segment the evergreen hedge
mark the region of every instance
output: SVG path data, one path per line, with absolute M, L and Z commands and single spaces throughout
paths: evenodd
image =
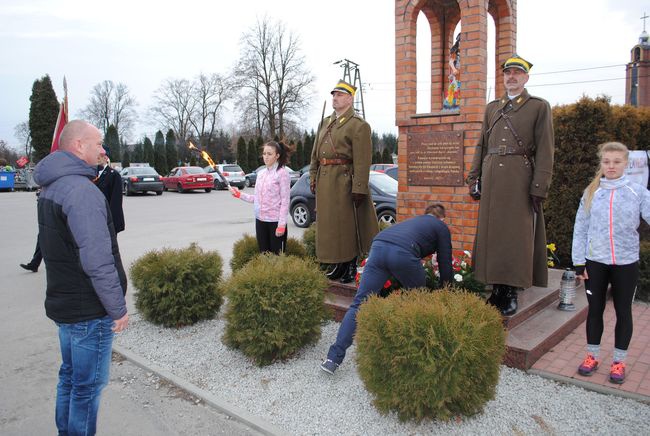
M 458 415 L 472 415 L 481 411 L 486 402 L 494 397 L 499 375 L 499 368 L 505 352 L 505 335 L 500 314 L 475 295 L 447 288 L 433 293 L 426 289 L 396 292 L 384 299 L 373 295 L 362 305 L 358 314 L 356 335 L 358 371 L 367 389 L 374 397 L 374 403 L 381 413 L 396 411 L 401 420 L 446 419 Z
M 311 261 L 292 256 L 265 253 L 255 257 L 242 268 L 235 272 L 226 285 L 229 302 L 225 316 L 227 322 L 223 341 L 229 346 L 240 350 L 260 366 L 291 357 L 303 347 L 316 341 L 320 336 L 320 324 L 324 314 L 324 291 L 327 287 L 327 281 L 316 264 Z
M 305 249 L 306 255 L 313 259 L 316 259 L 316 224 L 314 221 L 304 232 L 302 238 L 302 242 Z
M 650 302 L 650 242 L 644 240 L 640 245 L 639 277 L 636 294 L 636 299 L 647 302 Z
M 179 327 L 193 324 L 199 321 L 213 318 L 223 303 L 223 292 L 220 281 L 222 274 L 222 259 L 216 251 L 205 252 L 194 243 L 184 249 L 174 249 L 166 248 L 159 251 L 150 251 L 134 262 L 130 271 L 131 280 L 138 290 L 135 294 L 135 306 L 149 322 L 167 327 Z
M 260 254 L 258 245 L 255 237 L 247 234 L 244 234 L 242 238 L 235 242 L 233 249 L 233 255 L 230 261 L 231 269 L 233 273 L 240 269 L 256 256 Z M 302 258 L 306 256 L 305 248 L 300 241 L 290 236 L 287 240 L 286 251 L 285 249 L 286 254 Z

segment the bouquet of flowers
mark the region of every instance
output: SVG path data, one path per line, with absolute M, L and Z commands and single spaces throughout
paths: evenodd
M 466 250 L 456 255 L 452 256 L 452 268 L 454 272 L 452 286 L 472 292 L 479 293 L 484 291 L 485 285 L 474 278 L 471 262 L 471 253 Z M 422 264 L 426 273 L 426 287 L 432 289 L 440 288 L 440 274 L 436 256 L 430 255 L 422 259 Z M 381 296 L 386 296 L 394 290 L 401 288 L 401 285 L 397 279 L 390 277 L 385 283 L 383 288 L 380 293 Z M 363 259 L 357 270 L 356 282 L 358 288 L 367 259 Z

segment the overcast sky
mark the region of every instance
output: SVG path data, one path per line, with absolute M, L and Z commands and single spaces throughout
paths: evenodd
M 201 72 L 227 74 L 238 58 L 240 36 L 265 15 L 274 20 L 279 19 L 300 39 L 307 66 L 316 76 L 315 93 L 311 110 L 305 114 L 305 128 L 316 128 L 325 98 L 330 112 L 329 91 L 342 74 L 342 69 L 332 62 L 346 58 L 359 64 L 363 82 L 366 118 L 377 133 L 398 132 L 394 125 L 394 0 L 331 0 L 327 2 L 292 0 L 207 1 L 203 0 L 117 0 L 98 2 L 90 0 L 3 0 L 0 4 L 0 42 L 3 60 L 0 66 L 0 138 L 12 145 L 19 145 L 13 133 L 17 124 L 28 119 L 30 95 L 33 81 L 49 73 L 59 100 L 63 97 L 63 75 L 67 77 L 70 111 L 73 118 L 87 104 L 91 87 L 104 80 L 126 83 L 139 104 L 137 109 L 141 119 L 133 134 L 133 140 L 146 134 L 152 138 L 160 126 L 148 124 L 146 114 L 154 92 L 166 78 L 192 78 Z M 528 87 L 531 93 L 544 97 L 553 105 L 575 102 L 581 95 L 609 95 L 614 103 L 623 104 L 625 99 L 625 66 L 643 28 L 641 17 L 650 7 L 649 0 L 518 0 L 517 52 L 534 64 Z M 578 69 L 583 71 L 557 72 Z

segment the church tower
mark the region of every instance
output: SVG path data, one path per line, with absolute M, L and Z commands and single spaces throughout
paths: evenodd
M 644 21 L 644 28 L 639 38 L 639 42 L 631 49 L 631 61 L 627 64 L 626 71 L 626 97 L 625 104 L 637 107 L 650 107 L 650 40 L 645 28 L 645 20 L 649 17 L 644 13 L 643 19 Z

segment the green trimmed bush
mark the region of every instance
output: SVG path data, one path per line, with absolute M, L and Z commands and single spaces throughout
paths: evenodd
M 650 242 L 646 241 L 642 241 L 640 245 L 639 275 L 639 279 L 637 287 L 636 298 L 641 301 L 650 302 Z
M 239 270 L 235 272 L 226 285 L 229 301 L 225 316 L 227 322 L 223 341 L 228 346 L 238 349 L 260 366 L 291 357 L 303 347 L 316 341 L 320 336 L 320 324 L 324 311 L 324 291 L 327 287 L 327 281 L 316 264 L 311 261 L 292 256 L 265 253 L 257 256 Z
M 448 419 L 457 415 L 472 415 L 481 411 L 487 401 L 494 398 L 500 367 L 505 351 L 505 333 L 499 313 L 474 294 L 459 292 L 450 288 L 434 292 L 424 288 L 405 292 L 396 292 L 385 298 L 373 296 L 362 305 L 358 314 L 356 335 L 358 371 L 368 390 L 373 394 L 375 406 L 383 413 L 396 411 L 401 420 Z
M 307 256 L 313 259 L 316 259 L 316 223 L 312 223 L 304 232 L 302 238 L 303 245 L 304 245 Z
M 138 290 L 135 295 L 136 307 L 149 322 L 167 327 L 179 327 L 193 324 L 199 321 L 213 318 L 223 303 L 223 292 L 220 281 L 222 275 L 223 261 L 216 251 L 205 252 L 194 243 L 184 249 L 174 249 L 166 248 L 159 251 L 150 251 L 135 261 L 131 267 L 130 274 L 133 284 Z
M 233 255 L 230 261 L 230 266 L 233 273 L 241 268 L 248 263 L 251 259 L 260 254 L 256 238 L 245 233 L 242 238 L 236 241 L 233 247 Z M 286 254 L 298 257 L 304 258 L 306 254 L 305 248 L 300 241 L 295 238 L 289 237 L 287 241 L 286 250 Z

